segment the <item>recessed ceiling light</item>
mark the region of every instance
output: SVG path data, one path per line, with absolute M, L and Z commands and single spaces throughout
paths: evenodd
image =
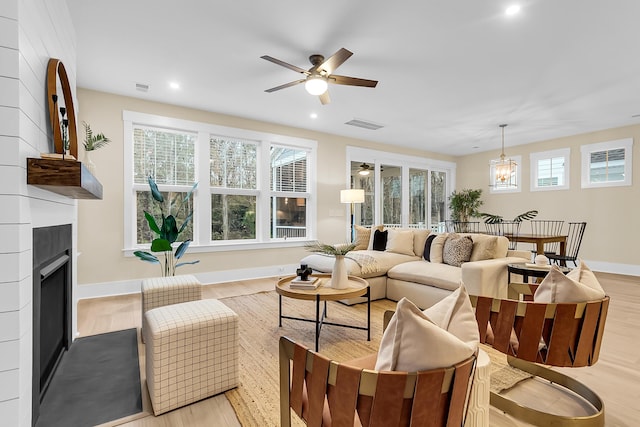
M 180 88 L 180 87 L 179 83 L 175 82 L 170 82 L 169 84 L 170 88 L 176 90 Z
M 316 113 L 311 113 L 310 116 L 311 119 L 316 119 L 318 116 L 318 114 Z
M 511 5 L 505 10 L 505 14 L 508 16 L 512 16 L 518 13 L 520 10 L 521 9 L 519 5 Z

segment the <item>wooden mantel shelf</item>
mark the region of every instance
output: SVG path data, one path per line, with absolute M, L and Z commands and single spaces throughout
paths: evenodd
M 27 158 L 27 184 L 32 185 L 75 199 L 102 199 L 103 195 L 103 189 L 102 185 L 89 171 L 81 162 L 74 160 L 46 159 L 37 158 Z

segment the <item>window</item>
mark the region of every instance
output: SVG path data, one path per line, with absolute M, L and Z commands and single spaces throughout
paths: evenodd
M 629 186 L 632 182 L 632 151 L 633 139 L 629 138 L 587 145 L 581 147 L 582 167 L 581 174 L 582 188 L 610 187 L 611 186 Z
M 437 229 L 439 224 L 447 217 L 447 197 L 455 183 L 455 163 L 373 150 L 357 147 L 347 147 L 347 171 L 349 175 L 348 188 L 361 188 L 365 190 L 365 203 L 355 204 L 355 223 L 365 226 L 383 224 L 389 227 L 428 228 Z
M 189 212 L 193 212 L 192 220 L 179 240 L 192 239 L 191 247 L 198 251 L 214 248 L 234 249 L 262 247 L 266 244 L 283 244 L 287 241 L 306 241 L 314 237 L 314 211 L 316 142 L 308 140 L 125 111 L 123 115 L 125 150 L 125 244 L 128 252 L 147 246 L 153 237 L 144 218 L 144 211 L 160 215 L 160 207 L 151 199 L 148 183 L 149 175 L 154 178 L 166 201 L 161 211 L 167 216 L 170 211 L 181 225 Z M 182 207 L 184 199 L 195 183 L 199 183 L 191 199 Z
M 490 168 L 490 193 L 504 193 L 521 192 L 521 156 L 510 156 L 510 159 L 516 163 L 515 167 L 511 168 L 509 177 L 503 183 L 496 178 L 496 164 L 492 161 Z
M 531 167 L 531 180 L 530 187 L 531 191 L 560 190 L 569 189 L 570 165 L 570 148 L 535 153 L 531 153 L 530 157 Z

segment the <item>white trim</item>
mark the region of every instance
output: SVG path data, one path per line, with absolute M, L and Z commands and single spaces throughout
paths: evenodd
M 628 186 L 632 186 L 632 173 L 633 165 L 632 154 L 633 138 L 622 139 L 597 143 L 581 146 L 581 188 L 598 188 L 607 187 Z M 594 183 L 590 181 L 590 154 L 594 152 L 611 150 L 619 148 L 625 149 L 624 180 L 618 181 L 611 181 Z
M 284 276 L 291 274 L 299 267 L 296 263 L 295 264 L 283 265 L 269 266 L 258 268 L 231 270 L 200 273 L 191 273 L 204 285 L 246 280 Z M 143 279 L 132 279 L 132 280 L 108 282 L 97 283 L 78 285 L 76 291 L 75 300 L 103 297 L 132 294 L 137 294 L 141 292 L 141 284 Z
M 566 190 L 570 190 L 570 148 L 563 148 L 559 149 L 532 153 L 530 155 L 530 191 L 543 191 Z M 538 162 L 541 160 L 548 160 L 559 157 L 564 157 L 564 184 L 560 185 L 538 186 Z
M 636 276 L 640 276 L 640 265 L 628 264 L 615 263 L 595 261 L 589 260 L 584 260 L 584 261 L 592 271 L 600 272 Z M 568 266 L 573 266 L 570 262 Z
M 198 216 L 199 220 L 193 221 L 194 232 L 193 237 L 194 242 L 189 246 L 189 252 L 200 252 L 224 250 L 243 250 L 264 247 L 272 248 L 282 246 L 281 239 L 270 239 L 270 227 L 265 227 L 270 220 L 270 196 L 268 159 L 272 145 L 307 151 L 307 216 L 306 221 L 307 237 L 296 241 L 311 241 L 316 234 L 317 208 L 317 141 L 308 139 L 243 129 L 124 110 L 122 114 L 124 125 L 124 211 L 124 251 L 127 256 L 137 249 L 149 249 L 147 245 L 139 247 L 136 243 L 134 230 L 136 225 L 135 202 L 135 187 L 133 180 L 133 163 L 134 151 L 132 138 L 134 125 L 146 126 L 188 133 L 197 135 L 195 154 L 195 180 L 200 183 L 197 190 L 193 193 L 194 217 Z M 257 144 L 260 161 L 258 165 L 258 188 L 250 191 L 244 190 L 234 191 L 216 188 L 212 189 L 209 185 L 209 139 L 211 135 L 220 137 L 250 141 Z M 210 207 L 211 193 L 230 194 L 249 193 L 256 194 L 258 206 L 262 207 L 256 213 L 256 239 L 249 240 L 217 242 L 211 240 L 210 231 L 211 216 Z

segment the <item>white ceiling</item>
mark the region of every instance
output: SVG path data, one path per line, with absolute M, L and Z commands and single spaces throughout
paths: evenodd
M 504 135 L 507 155 L 511 146 L 640 122 L 640 93 L 640 0 L 430 0 L 397 2 L 378 0 L 326 0 L 319 2 L 248 0 L 244 1 L 198 0 L 67 0 L 77 34 L 77 86 L 86 88 L 346 136 L 454 155 L 500 149 L 500 123 L 509 123 Z M 335 73 L 380 81 L 376 89 L 330 85 L 331 104 L 323 106 L 300 85 L 267 94 L 266 89 L 303 77 L 299 74 L 259 58 L 266 54 L 303 68 L 309 68 L 308 56 L 317 52 L 327 57 L 343 47 L 355 53 Z M 385 125 L 381 130 L 372 131 L 343 124 L 354 118 Z M 503 11 L 514 1 L 522 6 L 520 14 L 508 18 Z M 151 86 L 146 94 L 135 89 L 136 82 Z M 179 81 L 180 90 L 170 90 L 169 81 Z M 308 117 L 313 111 L 319 115 L 315 120 Z

